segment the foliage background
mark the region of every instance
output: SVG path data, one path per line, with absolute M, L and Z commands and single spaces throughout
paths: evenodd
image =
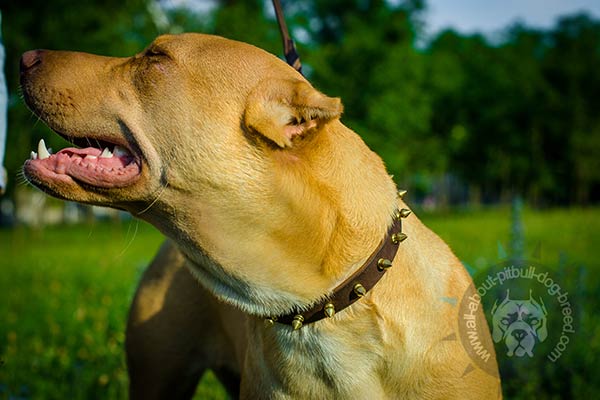
M 420 200 L 430 196 L 439 204 L 506 202 L 517 193 L 536 206 L 584 204 L 596 203 L 600 198 L 600 77 L 597 71 L 600 64 L 600 21 L 584 14 L 563 16 L 551 29 L 539 29 L 516 23 L 492 37 L 480 34 L 464 35 L 449 29 L 427 38 L 424 33 L 426 2 L 418 0 L 402 1 L 284 1 L 287 19 L 298 46 L 309 79 L 326 94 L 342 97 L 345 107 L 344 121 L 360 133 L 369 145 L 384 158 L 392 174 Z M 249 42 L 279 55 L 280 39 L 268 0 L 212 1 L 213 7 L 193 11 L 174 7 L 167 1 L 138 0 L 93 2 L 27 0 L 18 2 L 2 0 L 0 6 L 3 14 L 10 102 L 7 164 L 10 175 L 17 172 L 23 158 L 43 135 L 57 146 L 60 139 L 48 133 L 39 123 L 32 132 L 32 119 L 18 95 L 18 58 L 23 51 L 34 48 L 63 48 L 125 57 L 141 50 L 159 33 L 189 31 L 214 33 Z
M 527 256 L 540 241 L 546 250 L 540 262 L 557 272 L 578 308 L 577 335 L 559 364 L 549 364 L 537 359 L 502 364 L 505 395 L 510 398 L 596 398 L 600 393 L 597 379 L 600 339 L 597 274 L 600 270 L 596 249 L 599 236 L 600 158 L 600 21 L 586 14 L 566 15 L 546 30 L 515 23 L 497 35 L 465 34 L 448 30 L 427 38 L 424 33 L 426 1 L 342 0 L 282 1 L 309 80 L 326 94 L 341 97 L 345 106 L 344 122 L 358 132 L 372 149 L 381 155 L 400 187 L 409 188 L 410 202 L 418 210 L 437 210 L 423 219 L 447 240 L 475 276 L 501 257 L 496 242 L 506 242 L 513 232 Z M 121 347 L 124 318 L 137 277 L 161 239 L 159 235 L 147 225 L 125 222 L 37 230 L 19 226 L 0 229 L 0 398 L 124 398 L 127 384 Z M 169 1 L 135 0 L 82 1 L 0 0 L 7 58 L 6 71 L 9 87 L 9 127 L 6 164 L 10 178 L 7 199 L 16 201 L 20 180 L 16 177 L 23 160 L 42 137 L 55 149 L 65 144 L 32 116 L 19 97 L 18 60 L 22 52 L 35 48 L 66 49 L 126 57 L 142 50 L 158 33 L 201 30 L 248 42 L 280 55 L 281 43 L 269 1 L 214 0 L 212 7 L 192 10 L 174 7 Z M 209 375 L 198 390 L 200 398 L 224 398 L 219 387 Z M 528 206 L 511 224 L 507 205 L 515 198 L 523 198 Z M 91 242 L 97 244 L 84 253 L 72 249 L 87 248 Z M 522 222 L 526 236 L 517 233 Z M 0 225 L 12 219 L 0 216 Z

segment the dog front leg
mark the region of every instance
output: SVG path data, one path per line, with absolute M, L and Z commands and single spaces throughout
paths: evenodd
M 140 281 L 130 312 L 127 328 L 126 343 L 127 360 L 130 379 L 130 398 L 135 399 L 188 399 L 193 396 L 199 379 L 207 368 L 215 368 L 218 373 L 223 367 L 223 361 L 228 359 L 226 352 L 229 346 L 223 342 L 225 337 L 220 326 L 220 319 L 215 316 L 217 309 L 214 298 L 204 290 L 192 276 L 185 266 L 186 260 L 173 243 L 166 241 Z M 230 389 L 235 393 L 235 381 Z

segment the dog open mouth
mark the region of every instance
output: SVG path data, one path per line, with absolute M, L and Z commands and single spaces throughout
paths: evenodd
M 53 154 L 46 148 L 45 142 L 42 138 L 38 145 L 37 152 L 32 151 L 30 157 L 24 164 L 24 171 L 26 176 L 35 183 L 43 184 L 54 183 L 81 183 L 104 189 L 127 187 L 132 184 L 140 177 L 141 169 L 141 163 L 130 151 L 123 146 L 94 139 L 83 139 L 91 144 L 95 143 L 99 147 L 84 147 L 80 148 L 70 147 L 61 150 Z

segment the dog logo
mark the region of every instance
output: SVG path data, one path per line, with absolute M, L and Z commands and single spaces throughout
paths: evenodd
M 534 300 L 531 290 L 529 300 L 522 300 L 510 299 L 510 294 L 507 288 L 506 297 L 499 303 L 496 301 L 491 312 L 493 329 L 492 336 L 495 343 L 504 342 L 507 348 L 507 355 L 511 358 L 514 354 L 518 357 L 523 357 L 526 353 L 529 357 L 533 357 L 533 350 L 537 342 L 543 342 L 548 337 L 547 326 L 547 310 L 541 297 L 538 297 L 539 301 Z

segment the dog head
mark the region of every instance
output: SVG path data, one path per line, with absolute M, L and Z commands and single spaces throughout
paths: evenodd
M 233 175 L 247 184 L 252 182 L 254 168 L 247 168 L 256 146 L 249 141 L 260 138 L 277 147 L 290 147 L 295 139 L 306 136 L 341 116 L 342 108 L 340 100 L 323 95 L 280 60 L 252 46 L 208 35 L 186 34 L 158 37 L 143 53 L 127 58 L 102 57 L 83 53 L 37 50 L 24 53 L 21 63 L 21 83 L 26 104 L 54 130 L 70 141 L 84 148 L 64 151 L 49 160 L 33 159 L 25 163 L 25 175 L 38 187 L 56 196 L 75 201 L 123 207 L 139 213 L 140 202 L 151 200 L 166 183 L 172 188 L 207 190 L 206 186 L 240 185 L 242 181 L 231 182 Z M 118 145 L 117 157 L 99 157 L 105 147 L 112 151 Z M 227 170 L 227 179 L 205 171 Z
M 531 291 L 529 300 L 517 300 L 509 298 L 509 290 L 500 305 L 496 302 L 492 310 L 493 320 L 493 330 L 492 335 L 494 342 L 498 343 L 503 340 L 508 350 L 506 355 L 511 356 L 516 355 L 520 358 L 526 354 L 531 357 L 533 356 L 533 348 L 537 342 L 543 342 L 547 337 L 547 329 L 546 320 L 547 312 L 541 297 L 539 298 L 539 302 L 533 299 Z
M 222 299 L 253 305 L 251 311 L 263 308 L 276 312 L 289 309 L 291 304 L 309 303 L 324 293 L 341 274 L 340 266 L 355 264 L 384 234 L 396 201 L 395 188 L 382 163 L 355 134 L 341 124 L 342 103 L 317 91 L 299 74 L 281 60 L 253 46 L 209 35 L 184 34 L 160 36 L 142 53 L 126 58 L 102 57 L 83 53 L 37 50 L 24 53 L 21 63 L 21 84 L 26 104 L 52 129 L 76 145 L 46 157 L 45 150 L 25 162 L 24 173 L 28 180 L 49 194 L 69 200 L 124 209 L 152 223 L 173 240 L 195 265 L 195 274 Z

